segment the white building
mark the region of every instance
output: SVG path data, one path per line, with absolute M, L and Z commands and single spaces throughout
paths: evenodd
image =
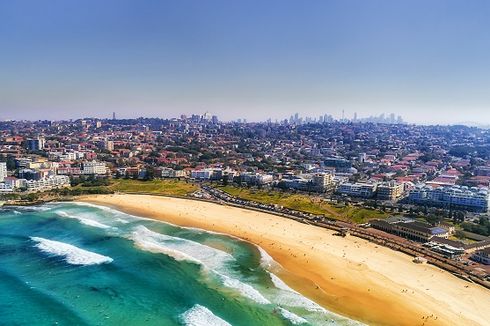
M 92 161 L 87 161 L 82 164 L 82 174 L 87 175 L 105 175 L 107 171 L 106 164 L 102 162 Z
M 14 190 L 11 186 L 10 184 L 6 183 L 2 183 L 4 182 L 0 183 L 0 193 L 6 193 L 13 192 Z
M 191 178 L 198 179 L 207 179 L 207 180 L 212 178 L 215 172 L 215 170 L 213 169 L 203 169 L 201 170 L 192 170 L 191 173 Z
M 262 185 L 269 184 L 273 182 L 273 176 L 269 174 L 252 173 L 248 172 L 243 172 L 241 173 L 240 174 L 240 182 L 256 185 Z
M 368 198 L 372 198 L 376 192 L 377 186 L 376 184 L 362 183 L 342 183 L 337 190 L 338 193 L 349 196 L 356 197 Z
M 488 212 L 490 197 L 488 189 L 469 188 L 464 186 L 438 187 L 434 189 L 430 187 L 421 185 L 410 191 L 408 198 L 410 202 L 417 204 L 429 205 L 438 207 L 457 208 L 465 209 L 471 211 Z
M 7 164 L 4 162 L 0 162 L 0 182 L 3 182 L 7 176 Z
M 45 191 L 57 188 L 65 187 L 70 186 L 70 180 L 68 176 L 56 175 L 58 176 L 53 176 L 45 178 L 38 180 L 27 180 L 26 183 L 27 190 L 32 192 Z
M 181 178 L 186 177 L 186 172 L 183 170 L 175 170 L 171 168 L 167 168 L 165 167 L 161 169 L 161 177 L 164 178 Z
M 21 189 L 26 187 L 26 181 L 28 180 L 12 177 L 7 177 L 4 181 L 8 188 L 15 190 Z

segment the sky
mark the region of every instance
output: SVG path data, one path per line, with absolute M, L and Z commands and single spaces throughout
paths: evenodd
M 177 117 L 183 114 L 211 112 L 224 120 L 245 118 L 251 121 L 287 118 L 298 111 L 301 116 L 333 115 L 351 117 L 356 112 L 359 117 L 393 112 L 410 122 L 428 124 L 474 122 L 490 125 L 490 2 L 485 0 L 429 0 L 337 0 L 232 0 L 49 0 L 0 0 L 0 119 L 65 119 L 85 117 L 110 118 L 114 111 L 119 118 L 146 117 Z

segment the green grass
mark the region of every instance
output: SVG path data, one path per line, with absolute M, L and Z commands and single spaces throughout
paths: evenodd
M 185 196 L 190 194 L 198 189 L 197 185 L 178 180 L 152 180 L 146 181 L 127 179 L 116 179 L 111 182 L 110 188 L 116 192 L 131 193 L 143 193 L 174 196 Z
M 71 188 L 71 190 L 76 190 L 78 189 L 85 193 L 92 191 L 95 193 L 98 191 L 106 191 L 126 193 L 132 193 L 149 194 L 173 196 L 186 196 L 192 193 L 198 189 L 196 185 L 175 179 L 151 180 L 146 181 L 129 179 L 112 179 L 109 186 L 102 186 L 84 187 L 80 185 Z
M 372 219 L 380 219 L 388 217 L 389 213 L 381 212 L 376 210 L 351 206 L 337 206 L 329 204 L 317 196 L 310 196 L 302 194 L 296 194 L 284 193 L 277 191 L 252 190 L 250 189 L 231 186 L 223 186 L 218 188 L 233 196 L 248 200 L 254 201 L 266 204 L 276 204 L 291 209 L 334 218 L 357 223 L 364 223 Z

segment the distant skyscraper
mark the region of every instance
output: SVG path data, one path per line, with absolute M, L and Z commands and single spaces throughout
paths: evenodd
M 357 112 L 354 113 L 353 121 L 357 121 Z
M 117 113 L 113 112 L 112 119 L 115 120 L 116 120 L 116 114 Z

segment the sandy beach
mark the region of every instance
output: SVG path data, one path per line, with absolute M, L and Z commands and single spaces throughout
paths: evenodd
M 351 236 L 344 238 L 333 235 L 333 231 L 300 223 L 274 215 L 243 209 L 198 201 L 146 195 L 95 195 L 81 198 L 80 201 L 109 206 L 131 214 L 153 218 L 183 226 L 192 227 L 229 234 L 251 242 L 265 249 L 285 270 L 278 275 L 290 286 L 330 310 L 371 325 L 490 325 L 490 291 L 457 278 L 449 273 L 430 265 L 418 265 L 412 262 L 412 257 Z

